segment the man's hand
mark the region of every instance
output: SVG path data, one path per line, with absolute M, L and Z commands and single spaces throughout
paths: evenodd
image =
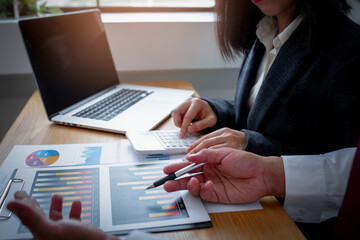
M 265 196 L 272 195 L 281 197 L 285 197 L 285 182 L 283 162 L 280 157 L 264 157 L 247 152 L 230 148 L 221 148 L 217 149 L 202 149 L 199 153 L 187 155 L 188 162 L 182 162 L 169 165 L 164 168 L 164 172 L 168 174 L 172 173 L 192 163 L 199 163 L 206 162 L 207 164 L 193 171 L 203 173 L 201 174 L 176 180 L 169 181 L 164 184 L 164 189 L 169 192 L 180 190 L 188 189 L 191 194 L 195 196 L 199 196 L 205 201 L 231 204 L 252 202 Z

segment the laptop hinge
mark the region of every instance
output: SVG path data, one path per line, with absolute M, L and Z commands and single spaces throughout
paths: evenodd
M 50 120 L 54 117 L 60 114 L 58 111 L 57 113 L 50 115 L 49 118 Z

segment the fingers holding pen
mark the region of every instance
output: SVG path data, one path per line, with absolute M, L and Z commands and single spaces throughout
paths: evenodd
M 164 189 L 168 192 L 172 192 L 182 190 L 187 190 L 194 196 L 201 197 L 204 201 L 215 202 L 219 202 L 219 199 L 217 195 L 214 190 L 214 184 L 212 181 L 208 181 L 204 182 L 204 177 L 201 175 L 197 175 L 195 176 L 189 177 L 177 180 L 175 180 L 169 181 L 164 184 Z
M 198 181 L 203 182 L 204 180 L 204 176 L 203 178 L 202 174 L 197 174 L 199 175 L 192 175 L 188 177 L 181 177 L 175 180 L 171 180 L 166 182 L 164 185 L 164 189 L 169 192 L 170 192 L 187 189 L 188 185 L 188 182 L 193 178 L 197 180 Z M 177 171 L 186 167 L 194 164 L 193 162 L 186 161 L 182 162 L 175 163 L 165 166 L 163 170 L 165 174 L 169 175 Z M 191 174 L 202 173 L 203 167 L 204 166 L 200 166 L 187 173 Z
M 185 167 L 195 163 L 195 164 L 204 163 L 208 162 L 212 164 L 216 164 L 220 163 L 222 158 L 224 154 L 219 153 L 216 151 L 209 149 L 205 149 L 195 154 L 187 154 L 185 158 L 190 161 L 185 161 L 174 163 L 168 165 L 163 168 L 163 172 L 168 175 L 173 173 Z M 201 172 L 205 166 L 200 166 L 202 167 L 197 168 L 190 172 L 191 173 Z
M 212 181 L 208 181 L 204 182 L 203 181 L 199 181 L 199 179 L 195 177 L 192 177 L 189 181 L 187 185 L 187 188 L 192 195 L 195 196 L 200 196 L 203 200 L 208 201 L 212 201 L 212 197 L 214 188 L 214 185 Z
M 190 157 L 192 158 L 191 162 L 189 161 L 185 161 L 173 163 L 168 165 L 163 168 L 163 172 L 168 175 L 174 173 L 179 170 L 184 168 L 190 165 L 195 164 L 205 163 L 206 161 L 207 160 L 203 157 L 205 156 L 193 156 L 195 157 Z M 203 166 L 199 166 L 187 173 L 193 173 L 200 172 L 203 170 Z M 186 158 L 191 156 L 189 155 Z
M 198 196 L 198 192 L 197 188 L 200 186 L 200 182 L 202 182 L 204 181 L 204 177 L 200 174 L 198 175 L 197 175 L 189 177 L 183 177 L 179 179 L 175 180 L 167 181 L 164 185 L 164 190 L 168 192 L 172 192 L 182 190 L 189 190 L 192 195 L 197 196 Z
M 168 175 L 173 173 L 187 166 L 192 164 L 193 163 L 186 161 L 182 161 L 184 162 L 179 162 L 170 164 L 166 166 L 163 168 L 163 172 Z

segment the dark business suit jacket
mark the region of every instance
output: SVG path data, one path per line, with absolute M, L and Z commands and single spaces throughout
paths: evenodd
M 239 75 L 234 102 L 221 99 L 206 99 L 217 115 L 217 125 L 210 130 L 227 127 L 243 131 L 246 135 L 247 142 L 245 150 L 264 155 L 309 154 L 317 154 L 348 147 L 355 147 L 360 133 L 360 27 L 342 14 L 332 21 L 330 30 L 328 29 L 325 34 L 320 34 L 320 43 L 308 48 L 302 39 L 307 32 L 303 21 L 281 48 L 270 69 L 249 112 L 247 105 L 250 91 L 255 82 L 258 68 L 265 49 L 258 39 L 244 60 Z

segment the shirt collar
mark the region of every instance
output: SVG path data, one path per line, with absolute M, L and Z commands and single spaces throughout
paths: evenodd
M 264 16 L 260 21 L 257 26 L 256 34 L 260 41 L 261 42 L 263 43 L 268 53 L 273 47 L 272 42 L 274 38 L 278 28 L 276 19 L 274 17 Z
M 262 19 L 260 21 L 258 25 L 257 26 L 256 34 L 259 39 L 264 45 L 268 53 L 273 48 L 278 52 L 282 46 L 288 39 L 298 26 L 301 22 L 303 19 L 303 15 L 300 15 L 294 19 L 282 32 L 275 37 L 276 34 L 278 30 L 278 26 L 275 17 L 266 16 Z

